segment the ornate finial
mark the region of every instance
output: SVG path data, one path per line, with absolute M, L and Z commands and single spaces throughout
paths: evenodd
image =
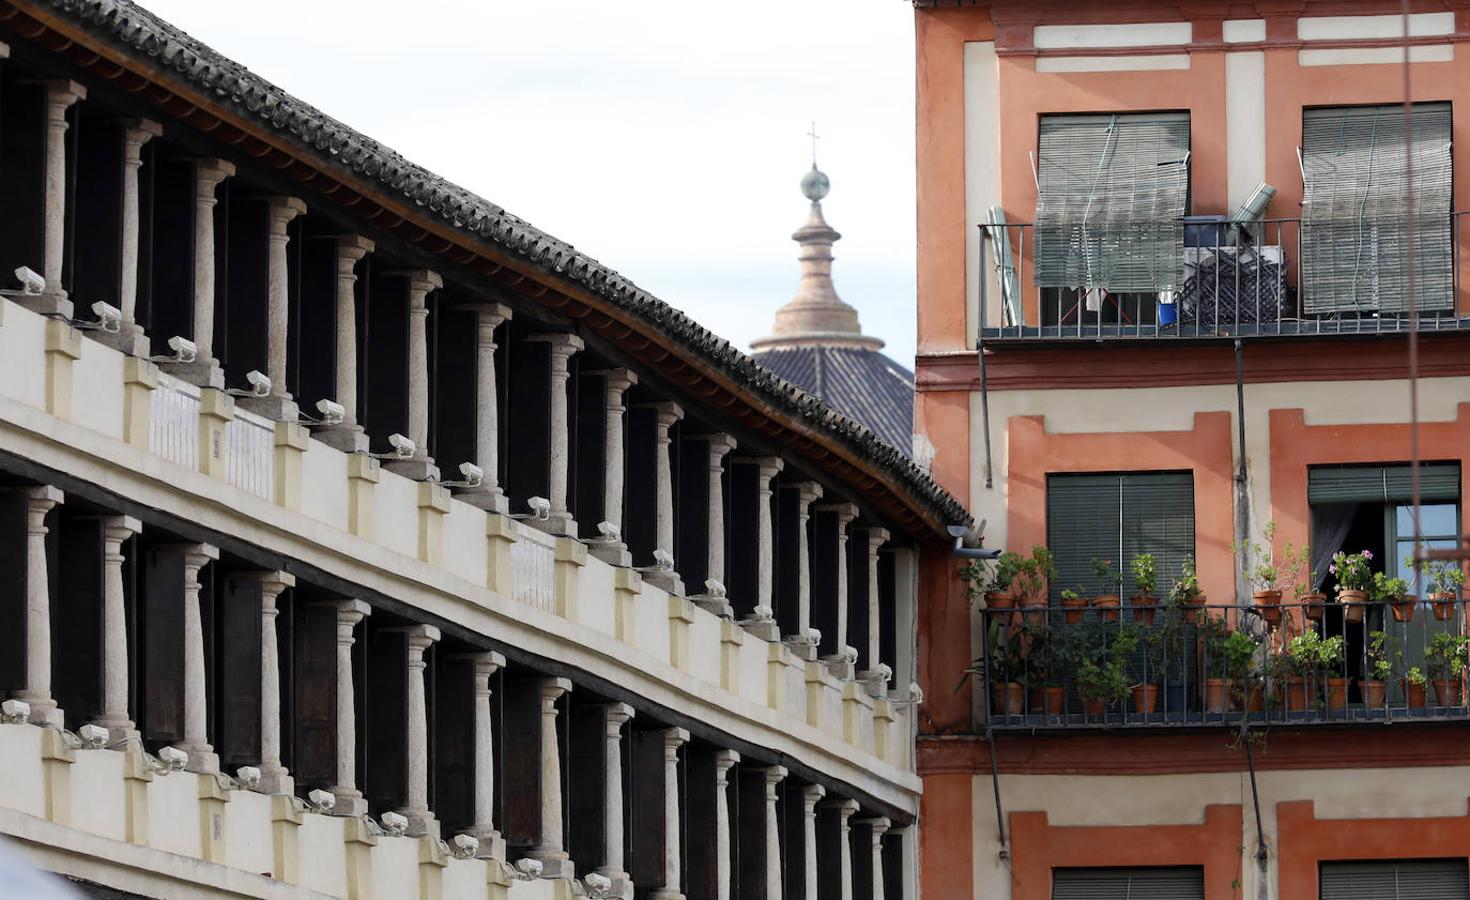
M 821 138 L 817 133 L 814 120 L 808 133 L 812 143 L 812 169 L 804 175 L 801 181 L 801 188 L 803 195 L 813 202 L 818 202 L 830 192 L 830 182 L 826 175 L 819 170 L 816 156 L 817 141 Z

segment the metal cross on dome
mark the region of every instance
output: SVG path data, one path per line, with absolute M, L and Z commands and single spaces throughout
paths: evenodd
M 816 167 L 816 156 L 817 142 L 820 138 L 816 131 L 815 122 L 812 121 L 810 131 L 806 134 L 811 138 L 812 146 L 812 161 L 813 167 Z

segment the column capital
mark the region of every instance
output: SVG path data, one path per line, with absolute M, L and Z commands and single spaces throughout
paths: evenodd
M 139 153 L 142 147 L 155 137 L 160 137 L 163 132 L 161 124 L 156 121 L 145 118 L 123 119 L 125 160 L 129 162 L 140 162 Z
M 375 250 L 375 245 L 372 240 L 356 234 L 345 234 L 337 236 L 337 250 L 339 266 L 339 274 L 352 274 L 352 268 L 356 263 Z M 348 264 L 345 271 L 341 268 L 344 262 Z
M 690 734 L 687 730 L 679 727 L 671 727 L 663 730 L 663 740 L 666 759 L 673 759 L 679 748 L 690 742 Z
M 428 293 L 443 287 L 442 277 L 436 271 L 425 269 L 403 271 L 399 273 L 408 279 L 411 305 L 413 311 L 425 309 L 425 299 Z
M 563 362 L 574 354 L 586 348 L 584 342 L 577 334 L 569 332 L 554 332 L 533 334 L 525 338 L 526 342 L 545 343 L 549 345 L 553 360 L 560 358 Z
M 40 82 L 46 87 L 48 104 L 54 108 L 66 109 L 78 101 L 86 99 L 87 95 L 87 88 L 78 82 L 68 79 L 45 79 Z
M 542 700 L 553 703 L 566 693 L 572 690 L 572 684 L 569 679 L 561 677 L 547 677 L 539 680 L 538 687 L 539 695 Z
M 881 840 L 883 836 L 891 827 L 891 819 L 881 816 L 858 819 L 852 824 L 869 826 L 872 831 L 873 842 L 876 847 Z
M 386 630 L 405 633 L 407 637 L 410 656 L 416 653 L 421 657 L 423 652 L 430 646 L 441 639 L 440 629 L 431 625 L 422 624 L 388 629 Z
M 610 398 L 616 396 L 621 403 L 621 396 L 630 388 L 640 382 L 636 372 L 625 368 L 615 367 L 603 369 L 584 370 L 583 374 L 604 376 L 607 380 L 607 388 Z M 610 401 L 609 406 L 613 405 Z
M 769 481 L 784 470 L 784 460 L 779 457 L 771 456 L 752 457 L 748 456 L 740 456 L 733 459 L 736 464 L 750 464 L 758 467 L 759 482 L 762 490 L 769 490 Z
M 55 506 L 64 502 L 65 494 L 60 489 L 50 485 L 35 485 L 24 489 L 27 500 L 28 509 L 33 512 L 47 513 Z
M 777 765 L 763 767 L 758 770 L 762 774 L 766 790 L 767 799 L 772 800 L 776 798 L 775 787 L 787 778 L 788 772 L 785 766 Z
M 870 550 L 875 552 L 880 546 L 888 541 L 890 537 L 888 530 L 886 528 L 869 526 L 866 530 L 867 532 L 867 539 Z
M 162 549 L 171 549 L 183 554 L 186 569 L 192 569 L 196 571 L 208 563 L 219 559 L 219 551 L 215 546 L 202 543 L 179 543 L 177 544 L 163 545 Z
M 472 662 L 475 675 L 489 677 L 505 667 L 506 661 L 502 654 L 492 651 L 483 651 L 466 655 Z
M 278 225 L 282 229 L 297 216 L 306 214 L 307 210 L 305 202 L 298 198 L 289 196 L 272 196 L 267 199 L 269 220 L 273 229 Z
M 845 539 L 847 527 L 859 514 L 858 506 L 854 503 L 845 501 L 824 503 L 817 506 L 818 511 L 835 513 L 837 517 L 839 537 Z
M 606 717 L 606 735 L 610 738 L 620 736 L 622 726 L 635 717 L 636 713 L 635 709 L 628 704 L 620 702 L 613 702 L 603 705 Z
M 803 786 L 799 789 L 802 797 L 806 816 L 814 816 L 816 804 L 824 798 L 826 793 L 826 788 L 818 784 L 809 784 Z
M 266 570 L 241 573 L 238 577 L 245 581 L 257 583 L 261 586 L 262 592 L 274 597 L 288 588 L 294 587 L 296 582 L 295 576 L 287 572 L 278 570 L 273 571 Z
M 141 522 L 134 517 L 123 515 L 111 515 L 102 517 L 105 539 L 110 541 L 121 542 L 134 535 L 141 533 L 142 527 Z
M 213 200 L 215 190 L 219 184 L 236 173 L 234 163 L 218 158 L 204 158 L 196 161 L 196 172 L 197 198 Z
M 685 414 L 683 408 L 677 403 L 670 401 L 657 401 L 637 404 L 637 408 L 653 410 L 655 417 L 656 427 L 665 431 L 675 423 L 682 420 Z
M 843 828 L 849 827 L 848 820 L 857 813 L 860 807 L 857 801 L 849 798 L 841 798 L 835 797 L 823 803 L 826 807 L 834 809 L 839 813 Z
M 717 783 L 723 783 L 729 770 L 740 762 L 741 757 L 738 751 L 726 749 L 715 751 L 714 762 L 717 778 Z
M 338 623 L 350 626 L 354 626 L 372 613 L 372 607 L 362 600 L 345 598 L 329 602 L 336 610 Z
M 797 491 L 800 505 L 800 514 L 804 516 L 807 514 L 807 507 L 816 500 L 823 496 L 823 488 L 819 483 L 811 481 L 801 481 L 781 485 L 783 490 Z
M 485 340 L 489 340 L 489 336 L 483 331 L 487 329 L 491 331 L 501 324 L 514 318 L 514 312 L 512 308 L 502 303 L 492 301 L 466 303 L 457 305 L 455 309 L 462 311 L 474 312 L 477 316 L 477 325 L 482 330 L 481 335 Z
M 707 442 L 711 469 L 718 468 L 724 458 L 738 446 L 737 440 L 732 436 L 725 433 L 717 432 L 701 436 Z

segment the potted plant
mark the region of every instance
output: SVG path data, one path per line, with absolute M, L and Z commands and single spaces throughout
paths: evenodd
M 1403 677 L 1403 684 L 1407 708 L 1415 709 L 1422 709 L 1426 707 L 1426 676 L 1419 666 L 1411 666 L 1406 671 Z
M 1191 625 L 1198 624 L 1199 611 L 1206 604 L 1206 598 L 1200 589 L 1195 562 L 1192 556 L 1186 556 L 1182 563 L 1180 576 L 1171 589 L 1169 597 L 1171 605 L 1181 610 L 1184 622 Z
M 1042 711 L 1046 716 L 1058 716 L 1063 713 L 1065 702 L 1065 689 L 1054 682 L 1060 650 L 1051 631 L 1043 627 L 1028 625 L 1023 628 L 1030 648 L 1024 659 L 1025 681 L 1031 688 L 1030 711 Z
M 1006 610 L 1014 608 L 1016 604 L 1015 582 L 1023 556 L 1013 551 L 1004 551 L 999 556 L 991 570 L 988 582 L 979 577 L 980 565 L 979 560 L 971 564 L 977 571 L 977 577 L 972 581 L 972 585 L 984 585 L 978 589 L 984 594 L 987 609 L 996 610 Z
M 1122 573 L 1114 567 L 1112 560 L 1093 557 L 1091 561 L 1092 572 L 1099 585 L 1099 593 L 1092 598 L 1091 604 L 1098 613 L 1099 622 L 1118 622 L 1118 609 L 1120 605 L 1119 593 L 1123 578 Z
M 1425 583 L 1426 591 L 1435 618 L 1440 621 L 1447 621 L 1452 617 L 1456 602 L 1460 597 L 1465 581 L 1465 572 L 1459 565 L 1445 562 L 1431 563 L 1419 563 L 1411 559 L 1405 561 L 1417 566 L 1427 579 Z
M 1287 580 L 1275 561 L 1274 540 L 1276 532 L 1276 522 L 1268 522 L 1263 532 L 1263 540 L 1259 542 L 1247 539 L 1242 544 L 1232 544 L 1233 551 L 1244 558 L 1247 579 L 1253 587 L 1253 605 L 1264 620 L 1273 625 L 1280 621 L 1281 612 L 1279 608 L 1282 594 L 1281 584 Z
M 1439 632 L 1432 635 L 1425 651 L 1425 660 L 1429 678 L 1435 689 L 1437 705 L 1447 707 L 1461 706 L 1463 699 L 1462 681 L 1466 665 L 1465 649 L 1470 637 Z
M 1326 594 L 1314 588 L 1318 582 L 1316 570 L 1308 569 L 1309 549 L 1304 547 L 1297 572 L 1301 577 L 1295 579 L 1293 586 L 1296 602 L 1300 604 L 1306 619 L 1315 622 L 1320 622 L 1325 612 Z
M 1045 609 L 1049 603 L 1049 582 L 1056 574 L 1054 559 L 1048 548 L 1035 544 L 1029 557 L 1020 557 L 1014 582 L 1016 598 L 1022 608 L 1027 611 L 1027 622 L 1035 626 L 1045 625 Z
M 1333 555 L 1328 571 L 1337 577 L 1337 602 L 1344 606 L 1344 621 L 1350 623 L 1362 623 L 1365 607 L 1371 597 L 1374 579 L 1370 564 L 1373 557 L 1371 551 L 1365 549 L 1359 553 L 1349 555 L 1340 550 Z
M 1138 714 L 1151 715 L 1157 711 L 1160 683 L 1166 676 L 1162 650 L 1163 646 L 1162 635 L 1156 630 L 1130 623 L 1120 629 L 1111 649 L 1115 654 L 1121 654 L 1123 662 L 1129 669 L 1133 711 Z
M 1197 627 L 1204 655 L 1205 673 L 1205 712 L 1213 714 L 1222 714 L 1227 711 L 1230 670 L 1225 645 L 1229 632 L 1224 618 L 1208 616 Z
M 1135 619 L 1145 625 L 1153 625 L 1157 603 L 1157 598 L 1154 593 L 1157 585 L 1156 559 L 1151 553 L 1141 553 L 1134 556 L 1130 564 L 1138 593 L 1129 599 L 1134 611 Z
M 1373 578 L 1373 584 L 1370 600 L 1378 604 L 1387 604 L 1391 610 L 1395 621 L 1405 623 L 1412 621 L 1417 598 L 1408 594 L 1409 584 L 1404 578 L 1388 577 L 1385 573 L 1375 572 Z
M 988 624 L 986 636 L 987 656 L 977 660 L 965 670 L 961 683 L 973 676 L 984 675 L 990 684 L 992 711 L 994 715 L 1019 716 L 1025 713 L 1025 685 L 1022 677 L 1027 665 L 1022 650 L 1023 638 L 1022 629 L 1013 626 L 1002 617 L 993 617 Z
M 1287 644 L 1285 651 L 1289 674 L 1286 680 L 1286 708 L 1291 711 L 1309 710 L 1317 693 L 1317 685 L 1343 663 L 1344 641 L 1341 635 L 1323 639 L 1315 629 L 1309 627 Z M 1328 685 L 1330 706 L 1340 699 L 1340 705 L 1345 705 L 1346 678 L 1332 678 Z M 1335 690 L 1340 694 L 1340 698 L 1330 693 Z
M 1358 682 L 1365 707 L 1369 709 L 1383 708 L 1385 704 L 1386 682 L 1392 674 L 1393 668 L 1389 645 L 1390 641 L 1386 633 L 1382 631 L 1369 632 L 1365 658 L 1366 666 L 1365 677 Z
M 1083 596 L 1080 588 L 1063 589 L 1060 593 L 1060 604 L 1065 610 L 1064 615 L 1066 624 L 1077 624 L 1081 622 L 1088 603 L 1087 597 Z
M 1119 634 L 1109 646 L 1106 641 L 1106 634 L 1098 630 L 1084 635 L 1078 654 L 1078 666 L 1075 678 L 1078 693 L 1082 701 L 1084 714 L 1095 717 L 1105 715 L 1108 708 L 1129 695 L 1129 685 L 1126 669 L 1126 659 L 1137 648 L 1126 635 Z
M 1258 638 L 1247 630 L 1235 630 L 1230 632 L 1223 642 L 1222 650 L 1225 661 L 1225 670 L 1229 680 L 1232 706 L 1239 709 L 1248 709 L 1252 702 L 1259 706 L 1261 685 L 1252 683 L 1252 666 L 1259 648 Z

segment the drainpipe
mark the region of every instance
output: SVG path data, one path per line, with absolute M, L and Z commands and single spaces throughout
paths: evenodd
M 1243 341 L 1237 338 L 1234 342 L 1234 350 L 1236 378 L 1238 465 L 1235 477 L 1235 539 L 1237 546 L 1244 546 L 1251 533 L 1251 510 L 1248 477 L 1245 416 L 1246 412 L 1243 373 Z M 1234 560 L 1237 605 L 1243 605 L 1248 594 L 1248 585 L 1245 575 L 1245 566 L 1238 554 Z
M 1003 809 L 1000 795 L 996 737 L 987 715 L 985 735 L 990 761 L 998 840 L 1001 847 L 1000 858 L 1005 860 L 1009 857 Z M 969 530 L 963 525 L 952 525 L 947 527 L 948 532 L 955 542 L 953 556 L 964 559 L 994 560 L 1003 552 L 997 548 L 969 548 L 964 546 L 964 540 Z M 982 627 L 982 654 L 985 671 L 989 672 L 989 643 L 986 629 Z M 985 523 L 982 519 L 976 531 L 983 536 Z

